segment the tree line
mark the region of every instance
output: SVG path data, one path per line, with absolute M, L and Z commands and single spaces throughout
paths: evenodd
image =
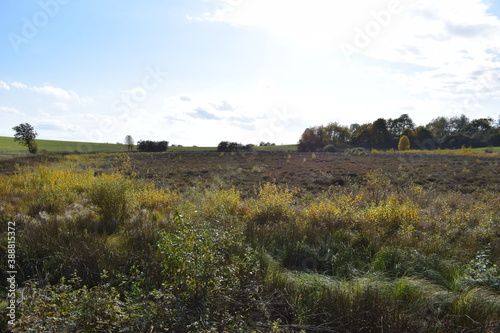
M 223 141 L 218 144 L 217 151 L 220 152 L 237 152 L 241 151 L 246 152 L 252 151 L 254 145 L 250 144 L 245 145 L 235 142 Z
M 157 141 L 145 140 L 141 140 L 137 142 L 137 150 L 140 152 L 164 152 L 167 150 L 168 146 L 168 142 L 166 141 Z
M 457 117 L 437 117 L 424 126 L 416 126 L 408 114 L 403 114 L 399 117 L 394 119 L 379 118 L 372 123 L 361 124 L 353 124 L 349 126 L 343 126 L 336 122 L 307 128 L 302 134 L 298 144 L 298 151 L 334 151 L 352 147 L 357 147 L 383 149 L 397 148 L 401 137 L 406 136 L 409 140 L 411 149 L 452 149 L 465 147 L 477 147 L 500 146 L 500 126 L 491 118 L 482 118 L 470 120 L 464 115 Z

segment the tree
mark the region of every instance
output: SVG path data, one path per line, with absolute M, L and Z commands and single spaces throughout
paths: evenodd
M 132 151 L 134 146 L 135 142 L 132 136 L 131 135 L 127 135 L 125 138 L 125 143 L 127 146 L 128 151 Z
M 452 126 L 448 118 L 444 117 L 439 117 L 434 119 L 431 122 L 426 125 L 426 129 L 428 129 L 437 142 L 441 142 L 443 138 L 452 133 Z
M 168 141 L 157 141 L 143 140 L 139 140 L 137 144 L 137 149 L 141 152 L 162 152 L 167 151 L 168 147 Z
M 323 126 L 317 126 L 315 127 L 307 128 L 302 135 L 299 141 L 298 146 L 298 151 L 317 151 L 322 149 L 327 143 L 325 140 L 324 130 Z
M 491 129 L 494 122 L 492 118 L 481 118 L 479 119 L 475 119 L 470 122 L 467 127 L 467 131 L 470 133 L 475 133 L 488 130 Z
M 403 135 L 404 134 L 402 134 L 405 129 L 409 129 L 413 130 L 414 128 L 414 124 L 412 120 L 409 116 L 408 114 L 402 114 L 399 118 L 393 119 L 389 119 L 387 123 L 389 123 L 387 125 L 388 129 L 395 139 L 396 138 L 397 138 Z
M 245 145 L 235 142 L 223 141 L 221 142 L 220 142 L 217 148 L 218 153 L 219 152 L 237 152 L 241 151 L 246 152 L 252 151 L 254 145 L 250 144 Z
M 450 120 L 451 132 L 454 134 L 463 132 L 467 131 L 470 122 L 468 118 L 463 114 L 459 117 L 452 117 Z
M 391 145 L 392 137 L 387 127 L 387 122 L 384 118 L 379 118 L 372 124 L 370 128 L 371 142 L 371 146 L 377 148 L 389 148 Z
M 406 151 L 410 149 L 410 141 L 408 137 L 404 135 L 400 138 L 398 145 L 398 150 L 402 151 Z
M 325 128 L 325 133 L 327 140 L 327 144 L 333 145 L 338 148 L 342 148 L 347 146 L 351 139 L 351 133 L 348 127 L 342 126 L 335 122 L 328 124 Z
M 35 139 L 38 134 L 34 129 L 29 123 L 25 123 L 11 128 L 16 132 L 14 136 L 14 140 L 19 142 L 22 145 L 28 147 L 29 153 L 36 154 L 38 149 L 36 144 Z
M 430 130 L 422 126 L 420 126 L 415 129 L 415 143 L 419 149 L 425 149 L 432 150 L 437 148 L 437 145 Z
M 367 123 L 367 124 L 358 125 L 352 134 L 352 138 L 351 143 L 356 146 L 359 146 L 367 148 L 371 147 L 371 130 L 370 130 L 372 125 L 371 123 Z

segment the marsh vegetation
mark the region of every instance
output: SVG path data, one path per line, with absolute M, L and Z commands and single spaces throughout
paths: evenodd
M 4 225 L 13 220 L 16 224 L 18 285 L 16 324 L 8 327 L 14 332 L 439 332 L 494 332 L 500 325 L 500 202 L 498 182 L 498 154 L 483 154 L 369 153 L 365 155 L 278 153 L 217 154 L 157 153 L 71 155 L 17 159 L 17 165 L 2 164 L 4 172 L 0 176 L 0 219 Z M 7 253 L 7 236 L 1 235 L 1 252 Z M 0 319 L 5 331 L 8 318 L 4 313 Z

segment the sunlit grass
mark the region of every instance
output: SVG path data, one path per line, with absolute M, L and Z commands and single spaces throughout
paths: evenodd
M 101 143 L 81 142 L 69 141 L 49 140 L 37 139 L 38 151 L 40 153 L 45 152 L 97 152 L 101 151 L 118 152 L 123 152 L 127 151 L 127 146 L 123 144 L 109 143 Z M 0 153 L 6 153 L 10 154 L 14 153 L 19 154 L 27 153 L 27 149 L 23 148 L 19 143 L 15 142 L 12 137 L 0 137 Z
M 47 331 L 122 331 L 132 329 L 143 333 L 162 326 L 178 332 L 199 331 L 320 331 L 333 327 L 341 331 L 429 331 L 452 332 L 465 329 L 489 332 L 500 320 L 500 198 L 496 192 L 483 190 L 467 193 L 427 189 L 409 182 L 404 189 L 392 183 L 389 176 L 378 170 L 368 172 L 362 181 L 313 196 L 300 189 L 268 182 L 260 184 L 253 195 L 243 197 L 237 189 L 216 178 L 211 184 L 197 183 L 183 192 L 138 178 L 127 155 L 102 153 L 94 155 L 69 155 L 54 162 L 31 167 L 19 167 L 15 174 L 0 176 L 0 221 L 16 220 L 20 283 L 19 294 L 25 301 L 19 305 L 19 321 L 12 331 L 22 332 L 35 326 Z M 4 253 L 8 250 L 4 231 L 0 245 Z M 107 168 L 94 169 L 101 161 Z

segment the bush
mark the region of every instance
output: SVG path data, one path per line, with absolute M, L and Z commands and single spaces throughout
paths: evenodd
M 400 138 L 398 145 L 398 150 L 401 151 L 405 151 L 410 150 L 410 141 L 408 137 L 404 135 Z
M 218 153 L 219 152 L 235 152 L 242 151 L 247 152 L 252 151 L 253 147 L 251 144 L 243 145 L 239 143 L 226 141 L 221 141 L 223 142 L 220 142 L 217 148 Z
M 393 236 L 402 226 L 412 225 L 418 225 L 420 220 L 419 207 L 414 203 L 410 201 L 401 202 L 393 198 L 391 198 L 369 206 L 360 214 L 362 215 L 360 226 L 366 236 L 371 239 L 389 236 Z
M 329 200 L 323 200 L 312 204 L 308 207 L 303 210 L 304 218 L 304 222 L 311 228 L 316 232 L 329 232 L 337 228 L 342 227 L 346 227 L 344 220 L 345 211 L 343 211 L 333 202 Z
M 154 141 L 146 140 L 144 141 L 142 140 L 137 142 L 137 147 L 138 151 L 143 152 L 163 152 L 167 151 L 168 147 L 168 142 L 166 141 Z
M 357 147 L 355 148 L 345 149 L 343 153 L 346 155 L 353 155 L 364 156 L 368 155 L 368 150 L 362 147 Z
M 255 203 L 255 207 L 250 213 L 250 219 L 258 224 L 275 224 L 281 221 L 289 221 L 294 216 L 293 203 L 293 198 L 297 191 L 296 189 L 290 189 L 287 187 L 281 187 L 275 184 L 270 183 L 266 183 L 259 188 L 258 199 Z
M 330 144 L 328 145 L 326 145 L 323 149 L 324 152 L 337 152 L 338 150 L 334 145 Z
M 101 217 L 100 231 L 109 234 L 115 232 L 119 226 L 123 223 L 126 218 L 130 216 L 131 210 L 134 204 L 133 191 L 133 185 L 131 180 L 124 179 L 121 175 L 102 175 L 99 179 L 92 187 L 88 189 L 88 196 L 92 204 L 96 206 Z
M 98 332 L 127 331 L 132 327 L 138 327 L 141 320 L 138 312 L 133 310 L 133 305 L 124 303 L 116 289 L 109 286 L 100 286 L 92 288 L 78 286 L 81 282 L 78 278 L 74 278 L 67 282 L 64 278 L 59 284 L 42 287 L 34 283 L 30 283 L 23 291 L 23 297 L 29 298 L 31 302 L 20 302 L 18 318 L 11 332 L 29 332 L 35 329 L 46 332 Z
M 250 311 L 257 307 L 256 299 L 257 293 L 255 286 L 259 277 L 259 263 L 253 251 L 244 244 L 241 231 L 233 227 L 229 228 L 206 222 L 197 222 L 184 219 L 181 215 L 176 215 L 167 231 L 162 233 L 158 243 L 164 279 L 162 286 L 164 292 L 173 294 L 176 298 L 177 316 L 185 316 L 173 326 L 174 331 L 187 331 L 188 324 L 192 323 L 192 329 L 196 328 L 200 329 L 198 319 L 203 316 L 206 325 L 213 327 L 215 331 L 226 331 L 227 327 L 241 325 L 241 319 L 247 316 Z
M 174 191 L 171 191 L 167 189 L 155 189 L 154 184 L 144 184 L 142 188 L 138 188 L 137 195 L 138 204 L 141 209 L 146 209 L 149 211 L 157 211 L 162 213 L 167 216 L 172 213 L 173 209 L 180 200 L 180 194 Z

